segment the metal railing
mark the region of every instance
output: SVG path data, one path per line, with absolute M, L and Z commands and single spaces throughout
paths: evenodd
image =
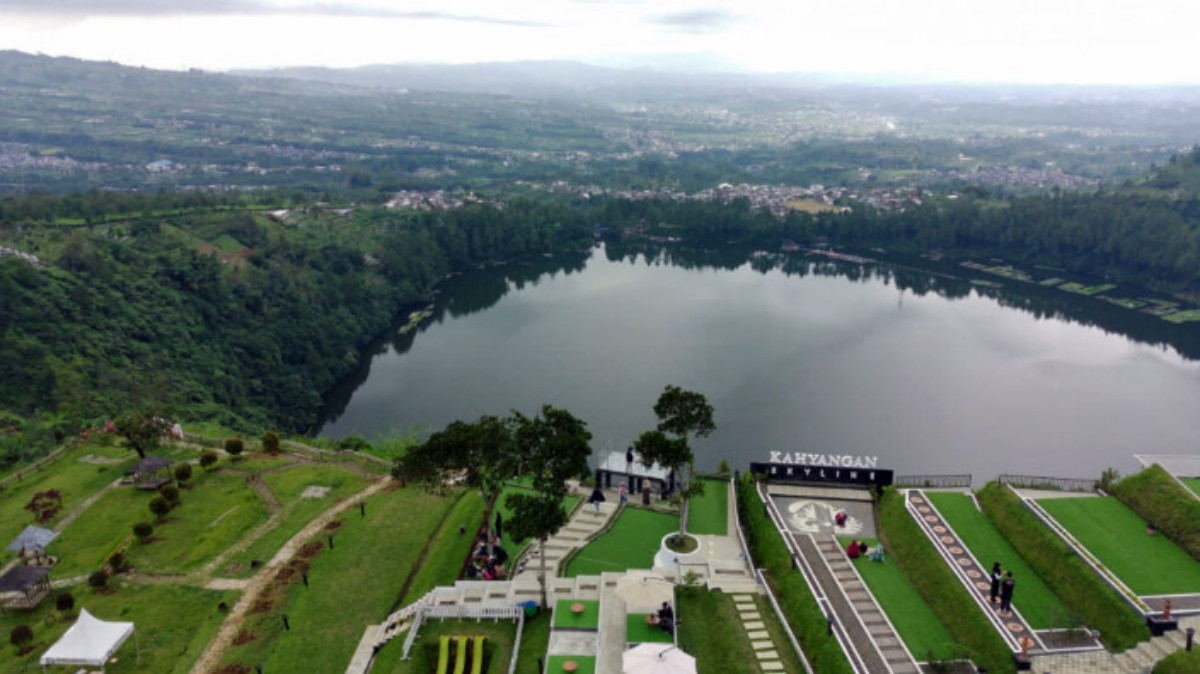
M 950 474 L 946 475 L 913 475 L 895 476 L 894 481 L 894 486 L 899 487 L 922 488 L 970 488 L 972 484 L 972 475 L 968 474 L 957 475 Z
M 1021 488 L 1059 491 L 1082 492 L 1093 492 L 1097 489 L 1098 480 L 1092 479 L 1002 474 L 997 479 L 1000 484 Z

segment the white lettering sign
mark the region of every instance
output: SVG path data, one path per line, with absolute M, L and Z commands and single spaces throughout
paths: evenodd
M 866 456 L 819 454 L 800 452 L 769 451 L 769 463 L 820 467 L 841 468 L 872 469 L 877 467 L 878 457 Z

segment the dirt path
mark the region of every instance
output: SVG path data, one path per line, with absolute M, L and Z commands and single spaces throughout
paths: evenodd
M 210 674 L 215 671 L 222 657 L 236 635 L 247 612 L 273 576 L 274 570 L 288 562 L 305 542 L 319 533 L 327 523 L 362 500 L 383 489 L 391 482 L 391 478 L 385 476 L 354 495 L 333 506 L 311 521 L 285 544 L 269 562 L 263 566 L 255 576 L 246 583 L 242 594 L 215 636 L 208 644 L 189 674 Z
M 105 494 L 109 491 L 119 486 L 123 478 L 119 478 L 90 496 L 69 513 L 53 527 L 53 531 L 60 532 L 70 524 L 89 508 Z

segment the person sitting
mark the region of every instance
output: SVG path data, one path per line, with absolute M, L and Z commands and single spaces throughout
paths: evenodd
M 668 634 L 672 634 L 674 627 L 674 621 L 670 619 L 659 619 L 658 624 L 662 630 Z
M 834 518 L 835 522 L 838 527 L 844 527 L 847 519 L 847 513 L 843 510 L 838 510 L 835 514 Z
M 664 601 L 658 612 L 658 617 L 660 621 L 667 620 L 673 620 L 674 617 L 673 610 L 669 604 L 669 602 Z
M 850 559 L 856 559 L 862 554 L 859 546 L 859 542 L 856 538 L 847 546 L 846 551 L 847 554 Z
M 859 542 L 859 550 L 860 556 L 865 556 L 869 549 L 869 545 L 864 541 Z
M 885 558 L 885 551 L 882 543 L 878 543 L 869 551 L 869 556 L 872 561 L 883 562 Z

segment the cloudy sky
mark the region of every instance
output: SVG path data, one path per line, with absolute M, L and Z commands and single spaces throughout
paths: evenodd
M 297 65 L 355 66 L 372 63 L 508 61 L 538 59 L 572 59 L 610 65 L 692 65 L 733 70 L 888 75 L 959 81 L 1126 83 L 1200 82 L 1200 50 L 1192 33 L 1200 21 L 1200 3 L 1190 0 L 749 0 L 738 1 L 666 0 L 306 0 L 0 0 L 0 48 L 167 68 L 219 69 Z

